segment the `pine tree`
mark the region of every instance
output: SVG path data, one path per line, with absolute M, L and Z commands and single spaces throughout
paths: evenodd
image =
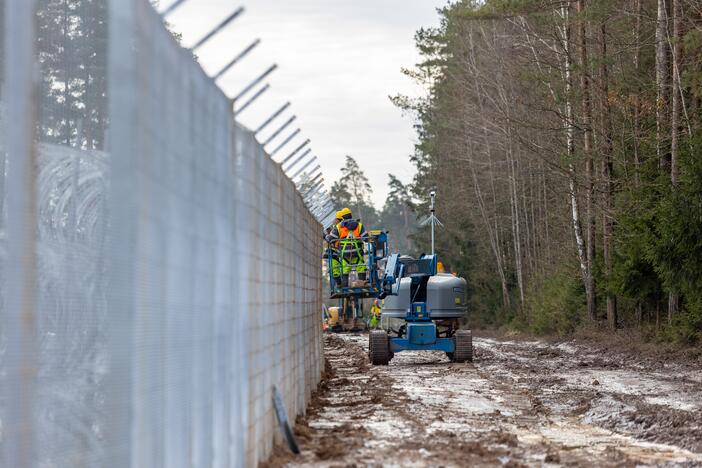
M 382 224 L 382 228 L 390 231 L 390 237 L 395 250 L 408 254 L 412 252 L 412 248 L 411 235 L 416 226 L 412 199 L 409 187 L 402 183 L 397 177 L 392 174 L 388 174 L 389 182 L 388 184 L 389 192 L 382 210 L 380 216 Z
M 107 104 L 107 0 L 40 0 L 37 9 L 37 50 L 41 73 L 40 95 L 41 107 L 40 132 L 44 140 L 55 143 L 92 149 L 104 147 L 104 136 L 108 121 Z

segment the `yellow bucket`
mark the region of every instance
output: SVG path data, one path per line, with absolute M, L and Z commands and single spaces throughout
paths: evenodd
M 330 326 L 334 326 L 338 323 L 339 317 L 339 307 L 329 307 L 328 310 L 328 314 L 329 316 L 328 321 L 328 325 Z

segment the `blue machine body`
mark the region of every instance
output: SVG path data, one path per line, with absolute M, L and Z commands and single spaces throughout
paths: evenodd
M 455 345 L 453 340 L 449 338 L 439 338 L 437 335 L 437 328 L 426 308 L 426 303 L 422 302 L 413 303 L 405 318 L 406 324 L 406 329 L 404 337 L 390 337 L 390 352 L 395 353 L 403 351 L 433 350 L 450 353 L 454 352 Z
M 414 264 L 411 272 L 405 271 L 405 267 L 400 260 L 399 255 L 393 255 L 388 261 L 384 278 L 386 282 L 386 289 L 390 289 L 390 294 L 397 295 L 401 278 L 407 274 L 411 277 L 414 297 L 424 300 L 413 302 L 406 312 L 405 320 L 406 324 L 404 337 L 390 337 L 390 352 L 395 353 L 403 351 L 433 350 L 450 353 L 454 352 L 455 344 L 451 338 L 438 338 L 437 328 L 427 307 L 426 298 L 426 287 L 428 279 L 437 274 L 437 258 L 433 255 L 424 255 Z
M 454 353 L 455 347 L 453 340 L 449 338 L 436 338 L 434 343 L 430 344 L 415 344 L 406 338 L 390 337 L 390 351 L 393 353 L 397 353 L 403 351 L 424 351 L 428 350 L 433 351 L 439 351 L 449 353 Z
M 409 343 L 416 345 L 433 345 L 436 341 L 436 329 L 434 323 L 409 323 L 407 326 L 407 335 Z
M 348 299 L 378 298 L 382 299 L 388 296 L 395 296 L 399 295 L 400 281 L 403 277 L 411 277 L 414 294 L 413 299 L 404 319 L 406 323 L 405 330 L 401 337 L 389 337 L 390 352 L 432 350 L 453 353 L 456 347 L 452 338 L 439 338 L 436 325 L 427 306 L 426 298 L 428 278 L 437 275 L 437 257 L 433 255 L 424 255 L 407 267 L 399 254 L 389 254 L 387 232 L 375 231 L 369 239 L 364 240 L 366 259 L 365 263 L 368 283 L 367 287 L 341 286 L 335 283 L 332 273 L 332 246 L 327 249 L 328 268 L 331 288 L 331 298 Z M 383 264 L 385 270 L 381 270 Z

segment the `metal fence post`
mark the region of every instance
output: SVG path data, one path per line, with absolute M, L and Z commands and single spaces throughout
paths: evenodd
M 35 62 L 35 0 L 7 0 L 3 32 L 5 36 L 5 62 L 8 112 L 12 117 L 7 123 L 8 174 L 6 187 L 8 220 L 7 225 L 8 246 L 7 260 L 3 274 L 6 280 L 4 316 L 1 321 L 7 344 L 5 356 L 6 380 L 2 386 L 5 414 L 2 422 L 3 428 L 4 466 L 13 467 L 33 466 L 36 432 L 34 412 L 37 369 L 36 304 L 36 190 L 34 130 L 35 126 L 37 81 Z

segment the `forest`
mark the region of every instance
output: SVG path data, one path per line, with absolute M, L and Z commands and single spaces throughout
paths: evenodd
M 440 257 L 449 268 L 469 280 L 474 321 L 485 326 L 509 326 L 541 334 L 565 335 L 592 324 L 605 330 L 638 329 L 644 338 L 691 345 L 702 340 L 702 13 L 700 0 L 454 0 L 438 12 L 441 26 L 417 31 L 416 42 L 422 61 L 402 71 L 426 90 L 424 97 L 416 99 L 400 95 L 392 97 L 395 104 L 414 119 L 418 142 L 411 160 L 417 171 L 409 185 L 388 174 L 389 194 L 383 207 L 375 208 L 369 199 L 373 190 L 354 157 L 347 156 L 341 179 L 333 184 L 330 194 L 338 206 L 350 206 L 367 226 L 390 229 L 396 251 L 418 253 L 429 250 L 428 232 L 419 226 L 430 190 L 438 191 L 438 215 L 445 225 L 437 238 Z M 39 62 L 41 66 L 39 136 L 42 141 L 89 149 L 105 149 L 108 120 L 105 77 L 107 37 L 105 0 L 40 0 L 37 17 Z
M 411 158 L 418 172 L 408 189 L 412 200 L 427 200 L 430 189 L 438 192 L 438 215 L 446 224 L 438 239 L 438 253 L 451 269 L 468 278 L 474 322 L 485 325 L 508 326 L 539 334 L 566 335 L 587 326 L 609 333 L 617 329 L 639 330 L 642 339 L 687 344 L 699 343 L 702 336 L 702 3 L 695 0 L 462 0 L 442 8 L 440 27 L 420 30 L 415 36 L 422 62 L 402 71 L 425 88 L 425 98 L 392 97 L 396 105 L 415 118 L 418 142 Z M 412 235 L 418 247 L 426 247 L 427 233 L 421 230 Z M 416 212 L 427 211 L 420 203 Z

